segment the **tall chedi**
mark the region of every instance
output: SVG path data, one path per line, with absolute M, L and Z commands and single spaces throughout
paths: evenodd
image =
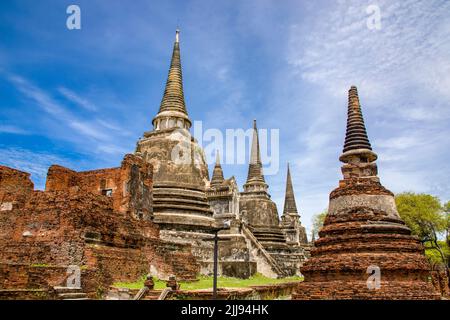
M 268 187 L 263 174 L 257 125 L 254 119 L 253 132 L 253 136 L 247 180 L 244 186 L 244 190 L 241 194 L 240 199 L 240 211 L 243 220 L 256 239 L 277 263 L 282 272 L 279 276 L 298 274 L 298 268 L 304 259 L 304 254 L 303 250 L 293 249 L 287 245 L 286 237 L 280 225 L 280 221 L 276 205 L 270 198 L 268 191 Z
M 286 241 L 285 237 L 279 225 L 280 221 L 275 203 L 270 198 L 268 191 L 268 186 L 265 181 L 263 173 L 260 151 L 258 131 L 256 125 L 256 120 L 254 120 L 253 129 L 253 135 L 247 180 L 244 186 L 244 190 L 241 194 L 240 206 L 243 218 L 247 221 L 257 239 L 262 243 L 268 246 L 273 246 L 280 243 L 285 245 Z
M 323 227 L 320 231 L 310 258 L 301 269 L 304 279 L 293 296 L 296 299 L 434 299 L 439 297 L 429 280 L 430 267 L 424 253 L 424 249 L 417 237 L 411 235 L 411 231 L 402 220 L 397 212 L 393 193 L 382 186 L 377 175 L 376 155 L 372 150 L 367 134 L 356 87 L 352 87 L 349 91 L 347 130 L 343 152 L 339 159 L 343 162 L 342 169 L 343 179 L 339 183 L 339 187 L 331 192 L 328 211 Z
M 190 243 L 193 247 L 193 252 L 197 257 L 203 267 L 207 269 L 212 266 L 212 254 L 211 243 L 202 240 L 207 236 L 213 233 L 215 222 L 212 211 L 207 201 L 205 190 L 209 179 L 208 169 L 203 151 L 194 138 L 190 134 L 191 121 L 188 116 L 184 97 L 180 54 L 179 31 L 177 29 L 168 76 L 162 100 L 157 114 L 152 121 L 153 130 L 145 133 L 141 139 L 137 142 L 136 153 L 140 154 L 154 166 L 154 221 L 161 226 L 161 238 L 178 243 Z
M 308 245 L 306 230 L 301 224 L 300 217 L 297 208 L 292 181 L 289 164 L 288 165 L 287 171 L 286 186 L 285 198 L 284 205 L 283 214 L 281 218 L 282 223 L 282 227 L 287 239 L 288 244 L 293 245 Z

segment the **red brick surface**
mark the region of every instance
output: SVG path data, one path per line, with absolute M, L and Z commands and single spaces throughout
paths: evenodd
M 430 266 L 424 254 L 424 249 L 417 238 L 411 235 L 410 231 L 399 217 L 395 217 L 375 208 L 358 206 L 349 208 L 333 215 L 327 214 L 319 239 L 315 241 L 315 247 L 311 252 L 311 257 L 300 270 L 306 279 L 298 287 L 292 298 L 296 299 L 439 299 L 440 295 L 434 288 L 431 281 Z M 340 187 L 331 193 L 330 199 L 336 199 L 342 196 L 355 195 L 393 195 L 375 180 L 355 178 L 341 180 Z M 381 273 L 380 289 L 369 289 L 367 285 L 368 274 L 366 269 L 370 266 L 379 266 Z
M 174 273 L 180 279 L 194 279 L 199 269 L 189 246 L 169 244 L 159 239 L 159 227 L 151 221 L 152 168 L 138 157 L 127 155 L 119 168 L 92 171 L 79 173 L 56 165 L 50 168 L 45 192 L 34 190 L 28 174 L 5 167 L 0 167 L 0 197 L 3 206 L 7 201 L 13 205 L 4 206 L 5 210 L 0 211 L 0 289 L 26 289 L 65 285 L 66 272 L 68 265 L 76 265 L 82 268 L 82 287 L 89 292 L 105 289 L 115 281 L 135 281 L 144 274 L 148 273 L 151 265 L 161 274 L 169 275 Z M 106 188 L 114 189 L 110 197 L 101 194 L 106 182 Z

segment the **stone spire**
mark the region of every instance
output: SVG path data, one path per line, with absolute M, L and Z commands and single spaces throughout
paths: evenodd
M 253 135 L 251 152 L 249 168 L 248 172 L 247 183 L 254 181 L 260 181 L 265 182 L 262 170 L 262 164 L 260 154 L 259 140 L 256 122 L 254 119 L 253 130 Z
M 220 162 L 220 158 L 219 151 L 217 151 L 216 154 L 216 161 L 212 177 L 211 182 L 211 186 L 214 186 L 222 184 L 224 180 L 223 171 Z
M 154 129 L 157 130 L 164 129 L 168 129 L 176 127 L 189 129 L 191 126 L 191 122 L 188 116 L 186 108 L 183 89 L 182 72 L 180 52 L 179 35 L 180 31 L 177 28 L 170 66 L 163 97 L 160 105 L 159 112 L 153 120 Z
M 371 144 L 370 144 L 365 126 L 358 95 L 358 92 L 356 86 L 352 86 L 348 93 L 348 110 L 347 127 L 343 153 L 340 157 L 340 161 L 347 163 L 357 158 L 358 162 L 371 162 L 377 160 L 377 155 L 372 150 Z
M 287 241 L 290 245 L 294 245 L 307 244 L 308 242 L 307 237 L 306 230 L 301 224 L 296 204 L 291 177 L 289 163 L 288 165 L 287 172 L 286 189 L 284 207 L 283 214 L 281 218 L 282 223 L 282 227 L 285 233 Z
M 291 177 L 289 164 L 288 163 L 287 174 L 286 189 L 284 206 L 283 215 L 292 214 L 298 214 L 295 198 L 293 188 Z

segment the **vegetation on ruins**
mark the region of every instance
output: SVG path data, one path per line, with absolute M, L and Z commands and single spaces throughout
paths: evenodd
M 312 219 L 313 227 L 312 234 L 314 239 L 318 238 L 319 236 L 318 234 L 324 223 L 326 215 L 327 215 L 327 210 L 325 210 L 322 212 L 314 215 Z
M 441 265 L 446 268 L 447 275 L 450 255 L 450 250 L 448 244 L 449 223 L 450 201 L 442 205 L 440 199 L 434 196 L 422 193 L 418 194 L 410 192 L 404 192 L 396 196 L 396 204 L 401 217 L 412 231 L 412 233 L 418 236 L 426 249 L 426 254 L 432 265 Z M 440 239 L 446 237 L 445 241 Z
M 446 215 L 447 224 L 446 233 L 446 241 L 447 247 L 450 247 L 450 201 L 448 201 L 448 202 L 444 204 L 444 211 Z
M 239 288 L 243 288 L 252 286 L 277 284 L 303 280 L 303 277 L 295 276 L 277 279 L 269 278 L 258 273 L 247 279 L 243 279 L 228 277 L 218 277 L 218 287 Z M 213 280 L 213 276 L 199 276 L 198 281 L 190 282 L 179 282 L 182 290 L 190 290 L 207 289 L 212 287 Z M 143 287 L 146 276 L 144 276 L 135 282 L 118 282 L 112 285 L 119 288 L 140 289 Z M 154 281 L 156 290 L 166 288 L 166 281 L 158 279 Z

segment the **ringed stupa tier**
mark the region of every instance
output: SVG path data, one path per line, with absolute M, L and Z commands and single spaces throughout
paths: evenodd
M 188 242 L 193 244 L 193 252 L 204 261 L 212 259 L 212 251 L 201 249 L 206 246 L 211 247 L 210 243 L 203 241 L 205 234 L 212 234 L 216 223 L 206 197 L 206 186 L 209 181 L 208 168 L 203 150 L 189 132 L 191 121 L 188 116 L 184 96 L 180 53 L 179 30 L 177 30 L 168 76 L 159 111 L 152 121 L 153 130 L 145 133 L 141 139 L 137 142 L 136 153 L 140 154 L 154 166 L 154 221 L 160 225 L 162 238 L 177 242 Z
M 424 253 L 424 249 L 417 237 L 411 235 L 411 231 L 402 220 L 397 211 L 393 193 L 382 186 L 377 175 L 376 155 L 373 151 L 367 135 L 358 95 L 357 88 L 353 86 L 349 91 L 347 130 L 343 152 L 339 159 L 344 163 L 342 167 L 343 180 L 339 181 L 339 187 L 331 192 L 328 211 L 323 227 L 320 231 L 310 258 L 301 269 L 304 279 L 293 296 L 294 299 L 438 299 L 439 295 L 430 282 L 430 267 Z

